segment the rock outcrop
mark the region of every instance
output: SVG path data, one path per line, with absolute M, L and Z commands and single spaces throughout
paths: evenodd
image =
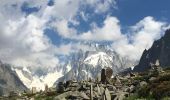
M 22 91 L 27 90 L 26 86 L 24 85 L 18 77 L 16 73 L 14 73 L 16 72 L 12 70 L 10 65 L 6 64 L 3 64 L 1 61 L 0 63 L 0 93 L 1 97 L 3 95 L 9 95 L 11 91 L 19 92 Z
M 165 35 L 160 39 L 154 42 L 152 46 L 149 50 L 144 50 L 143 54 L 142 55 L 139 63 L 134 69 L 134 71 L 138 72 L 147 70 L 151 68 L 150 64 L 152 63 L 155 64 L 158 59 L 160 63 L 160 66 L 165 67 L 169 67 L 170 65 L 170 29 L 168 29 L 167 31 L 166 29 Z

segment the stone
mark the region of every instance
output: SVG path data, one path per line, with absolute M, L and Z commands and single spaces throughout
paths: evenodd
M 36 87 L 32 87 L 32 94 L 34 94 L 38 91 L 36 91 Z
M 115 84 L 116 88 L 120 88 L 122 85 L 122 84 L 119 78 L 117 77 L 119 76 L 115 76 Z
M 72 80 L 68 80 L 67 82 L 66 80 L 65 88 L 67 88 L 72 84 Z
M 108 79 L 112 79 L 111 78 L 113 74 L 113 70 L 109 67 L 107 67 L 106 70 L 106 76 Z
M 100 96 L 101 95 L 101 91 L 99 86 L 98 85 L 97 83 L 97 92 Z
M 116 91 L 116 87 L 112 85 L 107 85 L 108 90 L 112 92 Z
M 130 72 L 129 74 L 131 78 L 136 76 L 134 73 Z
M 73 91 L 75 92 L 69 91 L 64 93 L 63 93 L 55 97 L 54 100 L 66 100 L 66 98 L 70 98 L 71 97 L 75 99 L 79 98 L 79 97 L 86 100 L 90 100 L 90 98 L 83 92 Z
M 132 93 L 136 92 L 135 91 L 135 86 L 133 85 L 132 84 L 129 88 L 129 92 Z
M 112 100 L 123 100 L 127 97 L 129 96 L 128 92 L 118 91 L 116 93 L 112 95 Z
M 65 91 L 64 84 L 63 82 L 59 82 L 57 88 L 56 86 L 57 90 L 58 93 L 63 93 Z
M 49 90 L 48 86 L 49 85 L 45 84 L 45 92 L 48 92 Z
M 93 87 L 94 86 L 90 85 L 90 100 L 93 100 Z
M 156 66 L 160 66 L 160 64 L 159 59 L 157 59 L 155 64 Z
M 101 72 L 101 83 L 104 84 L 106 83 L 106 73 L 105 69 L 102 69 Z
M 14 91 L 10 91 L 9 93 L 9 97 L 14 97 L 18 96 L 18 93 Z
M 70 87 L 76 87 L 80 86 L 78 82 L 72 82 L 70 85 Z
M 140 87 L 146 86 L 147 84 L 147 82 L 143 81 L 141 82 L 140 83 Z
M 103 94 L 105 90 L 102 86 L 100 86 L 100 90 L 101 94 Z
M 84 85 L 80 85 L 82 86 L 77 90 L 82 91 L 86 91 L 87 89 L 86 85 L 82 84 Z
M 152 77 L 148 80 L 151 82 L 157 79 L 155 78 L 157 77 Z
M 111 100 L 111 96 L 109 91 L 106 87 L 105 92 L 105 96 L 106 100 Z

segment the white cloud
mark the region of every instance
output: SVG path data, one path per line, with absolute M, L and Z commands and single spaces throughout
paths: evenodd
M 6 25 L 4 28 L 4 30 L 0 37 L 2 42 L 0 44 L 1 49 L 0 50 L 0 59 L 8 63 L 9 63 L 20 66 L 42 66 L 46 67 L 51 66 L 55 67 L 58 62 L 58 61 L 57 57 L 54 56 L 54 52 L 49 52 L 49 49 L 52 48 L 52 44 L 50 44 L 49 39 L 45 36 L 43 32 L 45 20 L 43 22 L 43 19 L 40 19 L 32 15 L 29 15 L 29 16 L 25 18 L 25 17 L 22 18 L 18 21 L 8 21 L 7 27 Z
M 82 11 L 81 10 L 80 14 L 83 20 L 86 21 L 88 20 L 89 15 L 87 13 L 87 15 Z
M 25 16 L 25 14 L 20 9 L 24 1 L 17 0 L 11 1 L 5 0 L 1 2 L 0 11 L 0 22 L 1 20 L 0 27 L 0 59 L 5 62 L 8 63 L 19 66 L 34 66 L 38 67 L 42 66 L 47 67 L 51 66 L 52 67 L 56 66 L 57 63 L 58 65 L 58 59 L 59 58 L 55 57 L 55 52 L 49 52 L 52 47 L 53 49 L 53 46 L 49 41 L 48 37 L 45 36 L 43 30 L 45 29 L 45 25 L 48 20 L 43 17 L 45 16 L 42 16 L 31 14 L 29 16 Z M 11 5 L 16 5 L 14 6 Z
M 119 20 L 115 17 L 109 17 L 109 16 L 104 20 L 103 25 L 102 27 L 93 26 L 92 29 L 91 29 L 87 32 L 78 34 L 76 30 L 74 28 L 70 28 L 68 24 L 68 21 L 64 20 L 63 20 L 59 22 L 52 26 L 55 26 L 57 30 L 59 35 L 64 36 L 62 37 L 67 38 L 79 40 L 83 40 L 87 41 L 85 40 L 96 41 L 115 41 L 125 38 L 124 35 L 121 34 L 121 28 L 120 30 Z
M 104 22 L 104 23 L 103 27 L 99 28 L 101 27 L 95 27 L 89 31 L 85 33 L 79 34 L 81 35 L 76 36 L 78 40 L 79 39 L 97 41 L 116 41 L 121 39 L 125 37 L 121 34 L 121 32 L 119 22 L 119 20 L 115 17 L 107 17 Z
M 54 5 L 50 7 L 49 6 L 45 9 L 49 9 L 50 8 L 49 12 L 50 16 L 52 16 L 56 18 L 61 19 L 71 20 L 77 13 L 79 9 L 80 3 L 80 1 L 78 0 L 70 1 L 72 0 L 55 0 L 54 3 Z
M 68 38 L 73 37 L 71 36 L 75 35 L 76 31 L 75 29 L 71 28 L 68 27 L 68 21 L 66 20 L 62 20 L 53 24 L 56 24 L 52 26 L 55 27 L 56 27 L 57 30 L 59 35 L 64 36 L 62 37 Z
M 94 12 L 97 13 L 104 13 L 108 11 L 109 11 L 109 10 L 112 6 L 115 10 L 116 6 L 116 1 L 114 0 L 82 0 L 85 5 L 87 4 L 91 7 L 95 9 Z
M 113 43 L 113 47 L 117 52 L 123 56 L 127 56 L 131 59 L 139 59 L 141 55 L 144 50 L 145 49 L 149 49 L 155 40 L 159 39 L 163 34 L 165 30 L 168 26 L 165 22 L 157 21 L 152 17 L 148 16 L 149 17 L 146 17 L 140 21 L 135 25 L 130 28 L 132 28 L 131 30 L 130 37 L 126 37 L 126 39 L 125 40 L 121 40 L 115 43 Z

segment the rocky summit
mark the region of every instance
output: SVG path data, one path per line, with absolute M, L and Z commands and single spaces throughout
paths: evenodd
M 145 71 L 149 69 L 151 67 L 150 64 L 155 63 L 158 59 L 159 61 L 161 66 L 165 68 L 165 67 L 169 67 L 170 65 L 170 29 L 168 29 L 167 31 L 166 29 L 165 35 L 160 39 L 154 42 L 152 46 L 149 50 L 144 50 L 143 54 L 142 55 L 138 65 L 134 68 L 134 71 L 140 72 L 141 71 Z

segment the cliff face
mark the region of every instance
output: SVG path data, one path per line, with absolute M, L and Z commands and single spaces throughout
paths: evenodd
M 4 64 L 0 62 L 0 96 L 3 95 L 8 95 L 10 91 L 20 92 L 21 91 L 27 90 L 27 88 L 25 86 L 18 77 L 15 72 L 15 71 L 12 70 L 10 65 L 6 64 Z
M 152 46 L 149 50 L 144 50 L 143 54 L 142 55 L 139 63 L 134 69 L 134 71 L 141 72 L 139 71 L 144 71 L 150 68 L 150 63 L 155 63 L 157 59 L 158 60 L 160 61 L 160 66 L 165 67 L 169 67 L 170 65 L 170 29 L 168 29 L 165 33 L 165 35 L 160 39 L 154 42 Z

